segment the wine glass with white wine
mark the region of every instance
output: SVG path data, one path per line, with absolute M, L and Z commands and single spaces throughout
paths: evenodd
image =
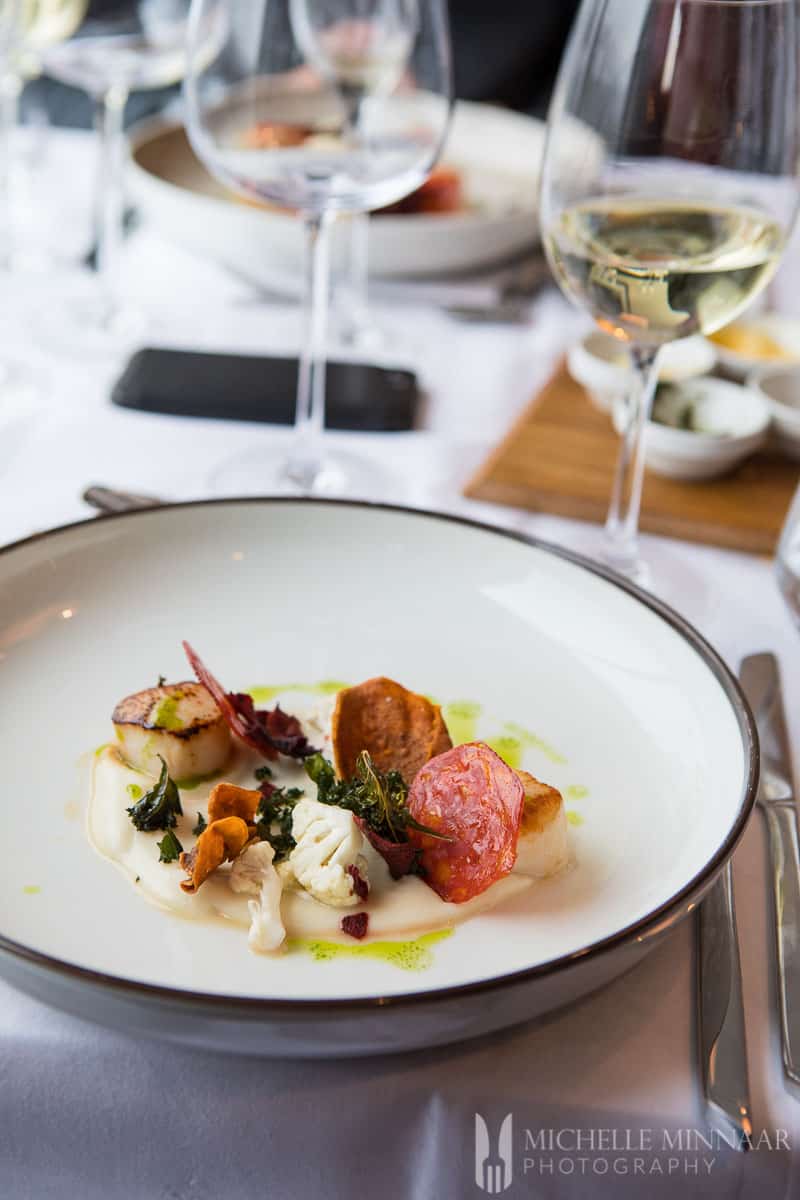
M 545 247 L 555 275 L 564 292 L 628 350 L 632 369 L 631 395 L 606 527 L 606 562 L 620 573 L 646 584 L 649 574 L 638 553 L 638 527 L 644 467 L 644 436 L 655 389 L 660 347 L 694 333 L 712 333 L 744 310 L 775 273 L 797 216 L 800 109 L 800 4 L 795 0 L 584 0 L 562 63 L 549 114 L 541 199 Z M 585 150 L 582 164 L 567 150 L 582 127 Z

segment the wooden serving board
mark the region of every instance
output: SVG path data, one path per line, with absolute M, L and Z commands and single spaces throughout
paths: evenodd
M 594 408 L 582 387 L 571 379 L 563 362 L 540 394 L 531 403 L 463 490 L 470 498 L 601 523 L 605 520 L 619 444 L 608 415 Z M 641 518 L 641 529 L 662 535 L 755 553 L 773 554 L 785 515 L 800 478 L 800 464 L 767 451 L 750 458 L 732 473 L 714 481 L 680 482 L 648 472 L 645 480 Z

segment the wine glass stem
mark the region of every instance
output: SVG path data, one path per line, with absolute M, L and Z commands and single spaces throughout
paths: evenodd
M 635 578 L 641 573 L 638 555 L 638 534 L 645 459 L 645 431 L 651 412 L 657 380 L 658 364 L 658 348 L 630 347 L 630 357 L 632 370 L 631 389 L 627 404 L 626 421 L 605 529 L 606 535 L 606 561 L 619 572 Z
M 369 213 L 352 213 L 349 219 L 347 257 L 345 272 L 346 279 L 345 286 L 339 290 L 344 293 L 341 317 L 341 336 L 345 344 L 354 345 L 358 343 L 367 323 L 368 301 L 368 271 Z
M 124 207 L 124 112 L 129 92 L 126 87 L 116 84 L 96 99 L 95 123 L 98 137 L 98 161 L 95 188 L 95 237 L 97 269 L 101 302 L 101 322 L 106 325 L 115 313 L 117 302 L 119 261 L 122 238 Z
M 322 470 L 321 438 L 325 422 L 325 353 L 330 269 L 329 262 L 329 244 L 330 216 L 326 213 L 314 213 L 305 218 L 307 245 L 306 334 L 299 362 L 297 402 L 294 443 L 289 465 L 289 477 L 305 491 L 311 491 Z
M 3 267 L 11 266 L 14 248 L 13 196 L 14 192 L 14 174 L 16 167 L 15 136 L 19 118 L 19 101 L 23 84 L 21 77 L 17 72 L 6 69 L 0 79 L 0 222 L 2 226 L 0 252 Z

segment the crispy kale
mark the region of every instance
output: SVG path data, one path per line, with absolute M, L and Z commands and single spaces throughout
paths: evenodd
M 183 846 L 172 830 L 168 828 L 162 840 L 157 843 L 159 851 L 159 862 L 166 863 L 176 862 L 183 851 Z
M 407 840 L 406 830 L 410 828 L 433 836 L 437 835 L 414 820 L 407 806 L 408 786 L 399 772 L 392 770 L 384 774 L 376 768 L 368 752 L 362 751 L 358 756 L 355 776 L 349 780 L 337 780 L 332 764 L 319 753 L 305 759 L 304 767 L 310 779 L 317 785 L 319 802 L 336 805 L 351 811 L 371 831 L 380 837 L 392 842 L 402 842 Z
M 165 760 L 161 758 L 162 767 L 157 783 L 150 789 L 133 805 L 126 810 L 135 828 L 140 831 L 168 830 L 176 825 L 178 815 L 183 815 L 178 789 L 175 783 L 169 776 Z
M 407 806 L 408 787 L 398 771 L 379 772 L 367 752 L 362 752 L 357 760 L 356 775 L 350 780 L 337 779 L 333 765 L 319 753 L 308 756 L 303 763 L 308 778 L 317 785 L 317 798 L 320 803 L 340 807 L 352 812 L 361 831 L 386 861 L 393 877 L 397 878 L 416 869 L 418 850 L 409 843 L 407 832 L 410 828 L 437 838 L 442 836 L 415 821 Z M 276 862 L 287 858 L 296 844 L 292 833 L 293 808 L 304 793 L 302 788 L 282 788 L 271 783 L 268 772 L 259 767 L 256 773 L 262 796 L 256 815 L 257 835 L 274 846 Z
M 279 862 L 287 857 L 296 844 L 292 833 L 292 817 L 294 806 L 304 793 L 300 788 L 284 788 L 272 787 L 268 793 L 264 792 L 256 813 L 256 824 L 258 836 L 272 845 L 275 852 L 275 861 Z
M 368 752 L 362 751 L 357 760 L 355 776 L 349 780 L 337 780 L 332 764 L 320 754 L 311 755 L 303 762 L 306 772 L 317 785 L 319 802 L 337 805 L 352 812 L 359 828 L 373 847 L 385 860 L 393 879 L 418 871 L 419 849 L 409 842 L 407 830 L 412 829 L 436 838 L 443 836 L 415 821 L 407 807 L 408 786 L 400 773 L 395 770 L 383 773 L 376 768 Z

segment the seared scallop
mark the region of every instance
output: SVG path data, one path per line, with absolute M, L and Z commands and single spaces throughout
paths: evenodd
M 164 759 L 171 777 L 176 780 L 186 780 L 211 775 L 223 767 L 230 754 L 231 738 L 229 729 L 216 703 L 204 685 L 192 681 L 149 688 L 127 697 L 117 705 L 112 715 L 120 753 L 133 768 L 157 776 L 161 768 L 160 758 Z
M 526 771 L 517 771 L 525 791 L 525 799 L 517 849 L 517 858 L 513 871 L 535 878 L 542 878 L 555 874 L 567 864 L 569 857 L 568 833 L 564 802 L 559 790 L 542 783 Z

